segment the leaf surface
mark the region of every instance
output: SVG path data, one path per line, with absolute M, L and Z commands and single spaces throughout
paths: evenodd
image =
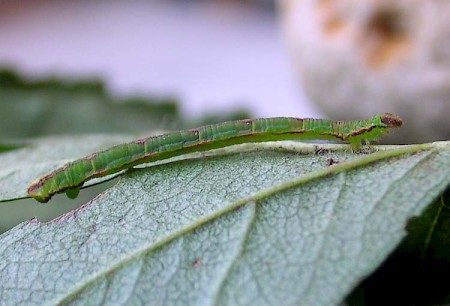
M 100 304 L 199 305 L 329 305 L 341 303 L 353 288 L 380 265 L 405 236 L 405 227 L 409 219 L 420 214 L 450 183 L 450 143 L 436 143 L 361 155 L 341 150 L 342 146 L 325 146 L 332 151 L 315 150 L 313 145 L 298 144 L 287 150 L 278 144 L 269 144 L 261 151 L 184 160 L 126 172 L 116 184 L 82 207 L 47 223 L 32 220 L 21 224 L 0 236 L 0 304 L 54 304 L 59 303 Z M 338 163 L 330 166 L 330 159 Z

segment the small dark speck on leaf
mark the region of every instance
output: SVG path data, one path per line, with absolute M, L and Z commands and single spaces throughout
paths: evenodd
M 192 265 L 195 269 L 196 268 L 200 267 L 201 263 L 200 259 L 199 258 L 195 259 L 192 263 Z
M 39 219 L 35 216 L 31 218 L 30 218 L 29 222 L 32 223 L 40 223 Z
M 327 161 L 327 166 L 331 166 L 335 164 L 339 163 L 339 161 L 335 160 L 332 158 L 328 158 Z

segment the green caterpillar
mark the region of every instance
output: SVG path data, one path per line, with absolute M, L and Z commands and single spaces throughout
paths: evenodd
M 81 186 L 87 181 L 93 178 L 105 176 L 139 164 L 165 159 L 193 152 L 205 151 L 242 143 L 290 140 L 314 140 L 318 139 L 331 140 L 338 140 L 350 143 L 353 149 L 358 149 L 362 142 L 368 143 L 377 140 L 391 128 L 400 128 L 403 120 L 393 114 L 385 113 L 366 120 L 350 121 L 336 121 L 320 119 L 307 119 L 285 117 L 273 118 L 249 119 L 222 123 L 144 138 L 129 143 L 118 145 L 108 149 L 71 162 L 33 182 L 27 189 L 27 194 L 40 202 L 47 202 L 54 194 L 64 192 L 71 198 L 75 198 L 78 194 Z

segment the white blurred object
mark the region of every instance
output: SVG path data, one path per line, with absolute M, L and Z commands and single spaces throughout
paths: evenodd
M 95 75 L 107 80 L 107 84 L 114 92 L 124 95 L 139 93 L 157 95 L 175 95 L 179 97 L 183 111 L 193 118 L 212 112 L 229 112 L 237 108 L 246 108 L 256 116 L 314 116 L 314 109 L 308 105 L 296 86 L 279 34 L 275 15 L 269 10 L 258 9 L 237 3 L 201 1 L 78 1 L 32 1 L 0 2 L 0 64 L 11 66 L 24 73 L 37 76 L 49 74 L 74 76 Z
M 450 139 L 450 1 L 394 0 L 363 1 L 359 0 L 278 0 L 283 27 L 301 84 L 309 98 L 332 118 L 362 118 L 381 112 L 392 112 L 403 118 L 405 122 L 404 127 L 394 134 L 397 142 L 412 142 Z

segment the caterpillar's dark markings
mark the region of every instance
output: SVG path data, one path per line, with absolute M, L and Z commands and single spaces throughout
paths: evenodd
M 143 138 L 132 142 L 115 146 L 109 149 L 92 154 L 84 158 L 71 162 L 33 182 L 27 189 L 28 195 L 41 202 L 46 202 L 56 193 L 64 192 L 71 198 L 77 196 L 80 188 L 85 182 L 93 178 L 104 176 L 144 163 L 170 158 L 188 153 L 206 151 L 243 143 L 288 140 L 337 140 L 349 142 L 353 150 L 360 148 L 362 142 L 368 143 L 377 140 L 391 128 L 400 128 L 403 120 L 393 114 L 385 113 L 366 120 L 351 121 L 347 122 L 305 118 L 307 119 L 284 117 L 274 118 L 249 119 L 204 126 L 196 129 L 184 130 L 157 136 Z M 319 149 L 315 154 L 321 154 Z
M 323 155 L 331 152 L 332 151 L 327 149 L 321 148 L 317 148 L 315 151 L 315 155 Z

